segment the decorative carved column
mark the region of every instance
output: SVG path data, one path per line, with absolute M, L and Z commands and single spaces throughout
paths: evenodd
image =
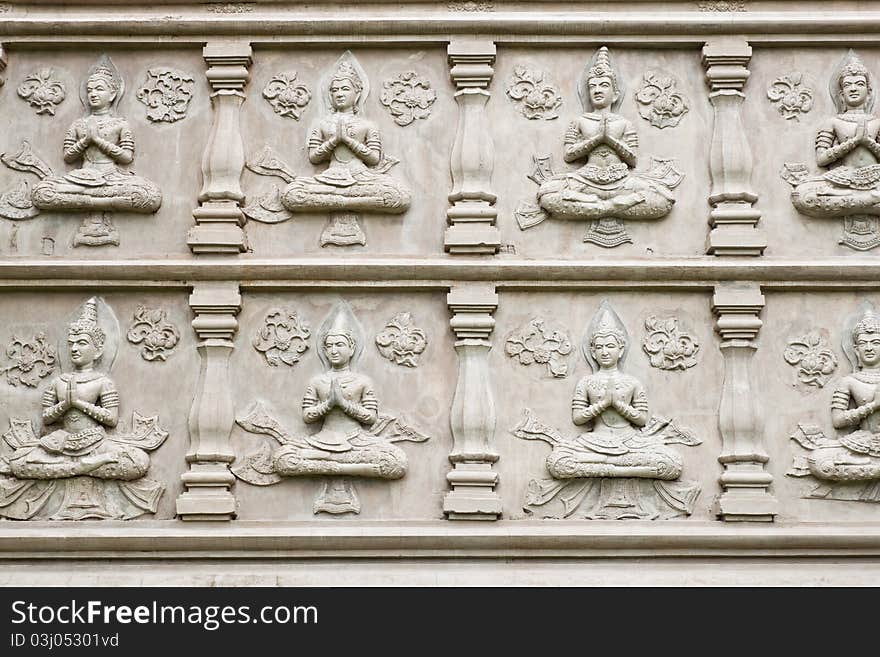
M 5 84 L 5 77 L 3 77 L 4 72 L 7 67 L 7 57 L 6 52 L 2 44 L 0 44 L 0 88 Z
M 759 414 L 756 408 L 756 386 L 750 370 L 751 362 L 756 349 L 755 340 L 762 325 L 758 316 L 766 303 L 758 285 L 716 285 L 712 302 L 712 309 L 717 318 L 716 329 L 722 339 L 720 347 L 725 362 L 719 418 L 719 423 L 722 440 L 722 452 L 718 460 L 725 468 L 720 480 L 723 491 L 717 502 L 716 512 L 723 521 L 772 521 L 777 511 L 778 501 L 767 491 L 773 478 L 764 468 L 769 459 L 764 449 Z
M 497 520 L 502 512 L 501 499 L 494 490 L 499 478 L 492 465 L 499 457 L 494 444 L 496 418 L 489 371 L 488 354 L 491 347 L 490 337 L 495 324 L 492 314 L 497 307 L 498 298 L 493 285 L 473 284 L 453 287 L 447 297 L 447 303 L 453 314 L 450 324 L 456 336 L 455 348 L 459 358 L 459 374 L 451 412 L 451 426 L 454 442 L 449 458 L 455 468 L 446 476 L 453 490 L 445 496 L 443 510 L 449 520 Z
M 742 121 L 743 88 L 750 74 L 747 67 L 752 53 L 751 46 L 743 39 L 732 38 L 708 42 L 703 49 L 703 61 L 710 90 L 709 98 L 714 110 L 713 134 L 710 149 L 710 169 L 712 180 L 712 189 L 708 200 L 711 206 L 709 221 L 712 228 L 709 235 L 707 253 L 719 256 L 761 256 L 767 245 L 766 235 L 756 226 L 762 214 L 752 206 L 758 198 L 751 188 L 752 156 Z
M 186 456 L 190 470 L 181 476 L 186 491 L 177 498 L 177 515 L 184 520 L 232 520 L 236 514 L 236 501 L 230 489 L 235 479 L 228 466 L 235 458 L 230 439 L 234 418 L 232 386 L 228 370 L 228 363 L 238 325 L 236 317 L 241 308 L 241 298 L 237 282 L 233 282 L 197 283 L 190 297 L 190 305 L 196 315 L 192 325 L 199 339 L 198 350 L 202 361 L 196 395 L 189 418 L 190 446 Z
M 453 254 L 496 254 L 500 247 L 500 234 L 496 225 L 497 211 L 495 207 L 496 196 L 491 190 L 494 150 L 485 109 L 490 96 L 488 88 L 494 74 L 495 44 L 490 41 L 452 41 L 448 47 L 448 58 L 451 78 L 457 89 L 454 96 L 459 106 L 458 126 L 451 157 L 451 170 L 453 186 L 449 199 L 451 206 L 447 211 L 448 226 L 444 240 L 445 250 Z
M 188 244 L 194 253 L 237 254 L 246 250 L 246 238 L 242 228 L 245 218 L 239 207 L 244 198 L 240 182 L 245 162 L 244 146 L 240 128 L 240 107 L 245 98 L 243 90 L 248 81 L 252 50 L 248 42 L 208 42 L 202 52 L 208 67 L 206 76 L 214 91 L 211 97 L 214 111 L 212 129 L 202 160 L 203 186 L 198 198 L 199 206 L 192 212 L 197 225 L 189 231 Z

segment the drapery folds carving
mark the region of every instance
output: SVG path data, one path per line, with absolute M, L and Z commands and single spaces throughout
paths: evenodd
M 752 156 L 742 119 L 743 89 L 750 75 L 748 66 L 752 53 L 751 46 L 744 40 L 732 38 L 708 42 L 703 48 L 702 56 L 710 91 L 709 96 L 714 112 L 713 132 L 710 147 L 710 169 L 712 185 L 708 201 L 712 208 L 709 215 L 710 231 L 706 253 L 718 256 L 761 256 L 767 245 L 766 236 L 757 226 L 762 213 L 753 207 L 758 198 L 751 185 Z
M 720 348 L 725 362 L 719 417 L 719 423 L 722 440 L 722 451 L 718 461 L 725 467 L 720 479 L 723 490 L 717 502 L 716 512 L 723 521 L 772 521 L 777 512 L 777 500 L 767 491 L 774 477 L 764 469 L 769 458 L 764 449 L 759 414 L 756 408 L 756 383 L 751 373 L 751 362 L 757 347 L 755 341 L 762 324 L 759 315 L 766 302 L 759 286 L 752 284 L 741 285 L 723 284 L 715 287 L 711 307 L 716 317 L 716 330 L 721 338 Z
M 252 49 L 249 43 L 211 41 L 203 48 L 203 56 L 208 67 L 206 76 L 212 88 L 213 124 L 202 162 L 203 186 L 198 198 L 199 205 L 193 212 L 196 224 L 189 232 L 187 243 L 194 253 L 237 254 L 246 250 L 246 239 L 242 228 L 245 219 L 240 207 L 244 197 L 240 182 L 245 163 L 244 146 L 240 128 L 240 107 L 245 98 L 244 89 L 249 79 Z
M 227 282 L 197 283 L 188 301 L 195 315 L 192 325 L 199 340 L 198 349 L 202 361 L 196 393 L 189 419 L 190 444 L 186 457 L 190 469 L 181 478 L 186 490 L 177 499 L 177 515 L 184 520 L 232 520 L 236 514 L 236 502 L 231 489 L 235 479 L 228 466 L 235 458 L 230 438 L 234 420 L 231 382 L 228 367 L 228 363 L 238 325 L 236 317 L 241 308 L 241 298 L 237 283 Z
M 497 211 L 495 207 L 496 197 L 492 190 L 491 179 L 494 162 L 494 149 L 485 108 L 490 96 L 489 87 L 494 74 L 493 66 L 496 51 L 495 44 L 489 41 L 462 41 L 452 41 L 447 48 L 451 79 L 457 88 L 454 97 L 459 106 L 458 126 L 451 156 L 452 191 L 449 196 L 450 207 L 447 211 L 448 226 L 444 239 L 444 249 L 451 254 L 495 254 L 500 248 L 500 234 L 496 225 Z
M 495 489 L 499 476 L 492 468 L 499 457 L 494 440 L 496 417 L 489 370 L 488 353 L 491 348 L 490 337 L 496 323 L 492 316 L 498 304 L 498 297 L 493 286 L 481 284 L 465 284 L 453 287 L 447 297 L 447 304 L 453 314 L 450 324 L 456 337 L 455 347 L 459 358 L 459 374 L 451 412 L 451 426 L 454 443 L 449 458 L 455 468 L 446 475 L 453 490 L 444 497 L 443 509 L 448 519 L 497 520 L 502 512 L 501 500 Z

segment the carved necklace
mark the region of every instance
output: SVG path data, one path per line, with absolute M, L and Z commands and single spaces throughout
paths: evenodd
M 869 114 L 862 110 L 850 110 L 837 114 L 838 118 L 844 121 L 852 123 L 866 123 L 874 118 L 873 114 Z
M 869 371 L 861 371 L 854 373 L 853 377 L 864 383 L 872 384 L 876 384 L 880 383 L 880 370 L 871 370 Z

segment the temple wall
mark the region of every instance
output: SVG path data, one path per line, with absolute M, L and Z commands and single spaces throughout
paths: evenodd
M 880 124 L 873 101 L 880 84 L 880 23 L 864 2 L 829 2 L 341 2 L 312 7 L 272 0 L 238 3 L 33 2 L 0 6 L 0 360 L 0 584 L 616 584 L 880 583 L 880 410 L 872 405 L 880 379 Z M 841 81 L 857 89 L 835 98 Z

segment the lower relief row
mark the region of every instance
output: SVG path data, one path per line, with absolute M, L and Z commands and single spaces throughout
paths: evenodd
M 739 495 L 724 479 L 753 476 L 745 507 L 761 519 L 824 521 L 880 521 L 880 316 L 873 314 L 880 297 L 858 292 L 768 292 L 751 310 L 745 333 L 725 334 L 723 309 L 708 293 L 623 291 L 501 292 L 467 310 L 444 293 L 350 290 L 242 294 L 240 307 L 201 316 L 184 292 L 13 292 L 0 295 L 0 430 L 0 517 L 7 520 L 171 519 L 186 515 L 192 496 L 217 494 L 193 518 L 231 502 L 225 513 L 243 520 L 308 520 L 314 517 L 419 520 L 480 516 L 514 519 L 714 520 L 725 515 L 725 497 Z

